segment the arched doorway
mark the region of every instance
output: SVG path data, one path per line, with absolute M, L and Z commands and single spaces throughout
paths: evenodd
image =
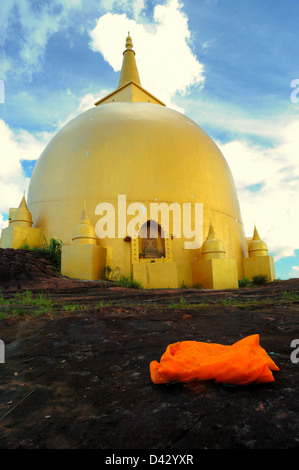
M 147 220 L 141 227 L 139 233 L 139 258 L 165 258 L 165 238 L 164 233 L 162 228 L 156 221 L 152 220 Z

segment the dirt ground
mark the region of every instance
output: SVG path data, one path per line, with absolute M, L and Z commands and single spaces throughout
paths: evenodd
M 58 275 L 47 261 L 23 250 L 0 250 L 0 287 L 2 294 L 0 337 L 5 342 L 5 363 L 0 365 L 0 449 L 112 449 L 116 450 L 145 449 L 167 452 L 183 452 L 200 449 L 294 449 L 299 447 L 299 363 L 291 360 L 291 342 L 299 337 L 299 280 L 277 281 L 261 287 L 222 291 L 213 291 L 197 289 L 180 289 L 147 291 L 114 287 L 112 283 L 71 281 Z M 251 334 L 260 334 L 260 343 L 281 370 L 274 373 L 275 382 L 243 387 L 217 383 L 213 381 L 156 385 L 152 383 L 148 366 L 153 359 L 159 361 L 168 344 L 179 341 L 190 340 L 231 344 Z M 29 289 L 35 296 L 41 291 L 51 299 L 51 308 L 37 315 L 37 305 L 5 304 L 5 300 L 16 298 L 15 294 Z

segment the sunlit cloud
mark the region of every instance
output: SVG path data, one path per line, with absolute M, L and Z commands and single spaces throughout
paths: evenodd
M 233 174 L 239 198 L 244 223 L 247 236 L 252 236 L 254 224 L 256 224 L 262 237 L 268 245 L 268 249 L 275 255 L 276 260 L 289 256 L 295 256 L 295 251 L 298 247 L 298 237 L 299 229 L 298 206 L 299 162 L 298 156 L 299 142 L 299 119 L 280 129 L 279 137 L 280 143 L 273 148 L 266 148 L 251 145 L 243 141 L 235 141 L 224 144 L 218 144 L 226 159 Z
M 154 10 L 152 23 L 148 20 L 145 22 L 142 16 L 132 20 L 126 13 L 120 14 L 107 13 L 99 18 L 95 28 L 90 31 L 91 46 L 94 51 L 99 51 L 116 72 L 121 69 L 122 57 L 120 51 L 124 49 L 125 39 L 129 31 L 132 36 L 138 69 L 142 86 L 166 103 L 167 106 L 179 108 L 173 100 L 177 92 L 184 95 L 190 87 L 196 85 L 204 85 L 204 67 L 198 60 L 189 45 L 190 32 L 188 26 L 188 19 L 182 9 L 182 5 L 176 0 L 170 0 L 162 4 L 157 4 Z
M 292 278 L 299 278 L 299 266 L 292 266 L 292 268 L 289 274 L 289 277 Z
M 17 133 L 12 130 L 4 121 L 0 119 L 0 206 L 0 212 L 4 213 L 8 213 L 9 207 L 14 207 L 19 204 L 24 191 L 27 192 L 30 180 L 24 173 L 21 160 L 36 160 L 41 153 L 49 139 L 50 135 L 46 133 L 41 134 L 38 138 L 33 136 L 27 130 L 21 130 Z

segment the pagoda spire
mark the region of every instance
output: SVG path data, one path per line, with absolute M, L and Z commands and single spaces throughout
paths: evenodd
M 133 49 L 133 43 L 129 31 L 126 40 L 126 48 L 123 54 L 123 61 L 120 76 L 118 87 L 119 88 L 127 83 L 131 81 L 135 82 L 137 85 L 141 86 L 139 75 L 135 59 L 135 53 Z
M 73 236 L 72 240 L 74 244 L 92 244 L 96 245 L 97 241 L 96 237 L 95 230 L 90 221 L 87 212 L 86 205 L 86 201 L 84 200 L 83 210 L 79 224 L 74 228 Z
M 254 225 L 254 232 L 252 240 L 249 243 L 248 247 L 248 251 L 249 257 L 266 256 L 268 251 L 267 245 L 266 244 L 261 238 L 256 227 L 256 225 Z
M 135 102 L 151 103 L 164 106 L 165 104 L 141 86 L 139 75 L 135 59 L 135 53 L 133 49 L 133 43 L 129 31 L 126 40 L 126 48 L 123 54 L 123 61 L 120 76 L 118 87 L 113 91 L 99 100 L 95 102 L 96 106 L 104 104 L 122 102 L 132 103 Z
M 202 246 L 202 255 L 204 259 L 217 259 L 215 258 L 221 259 L 225 258 L 226 254 L 226 252 L 222 242 L 217 236 L 216 233 L 213 223 L 210 221 L 209 233 L 205 241 Z

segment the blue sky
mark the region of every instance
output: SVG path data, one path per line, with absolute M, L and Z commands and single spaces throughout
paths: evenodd
M 36 160 L 53 135 L 68 121 L 93 105 L 94 101 L 117 87 L 126 34 L 129 30 L 133 38 L 136 59 L 142 85 L 171 107 L 182 112 L 196 121 L 217 143 L 229 164 L 236 183 L 246 235 L 252 236 L 254 222 L 276 261 L 276 273 L 279 278 L 299 277 L 299 189 L 299 84 L 297 93 L 290 83 L 299 78 L 299 34 L 298 30 L 299 2 L 292 0 L 159 0 L 152 1 L 141 0 L 3 0 L 0 4 L 0 79 L 5 83 L 5 102 L 0 104 L 0 228 L 6 227 L 8 208 L 18 205 L 24 190 L 28 191 L 29 179 Z

